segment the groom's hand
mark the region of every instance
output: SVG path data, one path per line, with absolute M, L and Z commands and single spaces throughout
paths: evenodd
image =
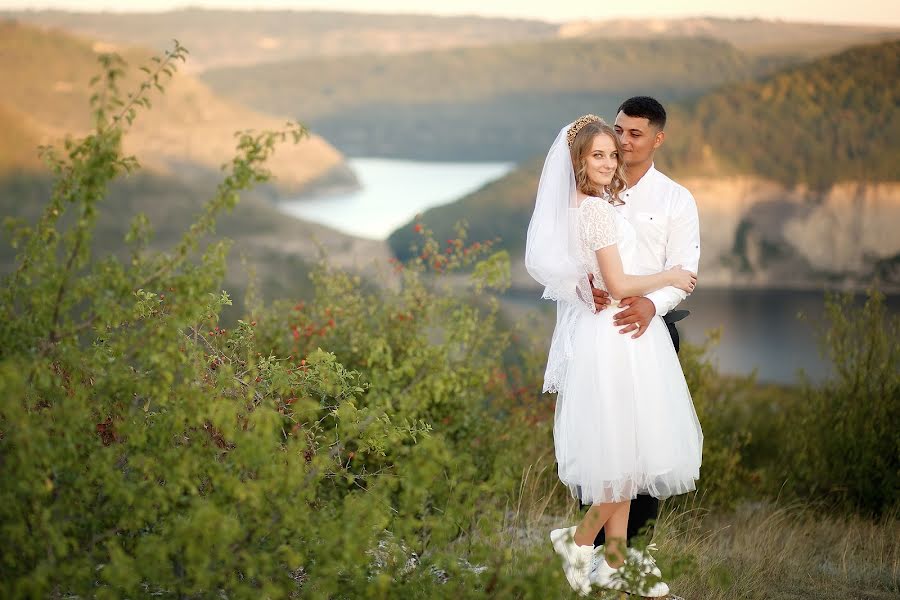
M 618 332 L 624 334 L 634 331 L 636 331 L 631 337 L 634 339 L 638 338 L 646 332 L 650 322 L 656 313 L 656 308 L 652 301 L 647 298 L 642 296 L 636 297 L 626 297 L 620 301 L 619 306 L 626 309 L 617 313 L 613 317 L 615 326 L 626 326 Z
M 611 303 L 608 292 L 594 287 L 594 278 L 593 274 L 588 274 L 589 283 L 590 282 L 594 305 L 597 312 L 601 311 L 608 307 Z

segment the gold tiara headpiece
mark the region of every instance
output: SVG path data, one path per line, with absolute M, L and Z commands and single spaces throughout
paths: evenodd
M 602 122 L 601 118 L 593 114 L 587 114 L 576 120 L 567 132 L 567 139 L 568 145 L 571 149 L 575 138 L 580 130 L 587 124 L 593 122 Z

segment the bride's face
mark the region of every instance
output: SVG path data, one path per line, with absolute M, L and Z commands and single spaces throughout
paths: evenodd
M 584 157 L 584 162 L 587 176 L 594 187 L 600 188 L 611 183 L 618 165 L 619 158 L 615 143 L 609 135 L 601 134 L 595 136 L 590 148 Z

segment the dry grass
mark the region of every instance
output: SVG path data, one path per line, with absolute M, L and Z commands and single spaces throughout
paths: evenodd
M 663 554 L 693 558 L 694 566 L 672 580 L 672 588 L 688 600 L 713 600 L 739 598 L 779 599 L 802 598 L 829 600 L 897 598 L 900 593 L 900 521 L 895 513 L 876 521 L 830 512 L 823 508 L 800 504 L 781 505 L 766 502 L 742 504 L 735 512 L 719 513 L 698 509 L 682 510 L 663 510 L 656 538 Z
M 876 520 L 834 512 L 810 504 L 767 502 L 744 502 L 734 511 L 704 509 L 699 496 L 664 504 L 654 538 L 659 548 L 658 559 L 674 593 L 686 600 L 783 599 L 835 600 L 900 598 L 900 515 L 893 513 Z M 545 546 L 548 555 L 552 552 L 546 538 L 549 529 L 577 522 L 581 515 L 568 493 L 558 481 L 552 456 L 539 457 L 523 474 L 518 496 L 509 508 L 503 543 L 512 544 L 522 550 L 522 559 L 508 566 L 515 570 L 527 568 L 526 561 L 533 560 L 535 550 Z

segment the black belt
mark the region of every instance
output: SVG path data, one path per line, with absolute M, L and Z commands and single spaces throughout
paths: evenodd
M 668 324 L 673 324 L 685 318 L 690 315 L 690 311 L 686 310 L 677 310 L 675 311 L 671 311 L 665 315 L 663 317 L 664 322 Z

